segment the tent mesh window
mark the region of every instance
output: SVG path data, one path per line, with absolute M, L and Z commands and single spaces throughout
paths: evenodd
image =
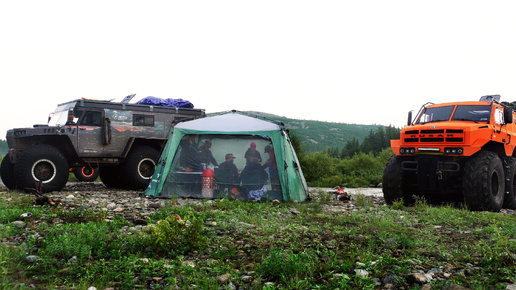
M 170 196 L 207 198 L 231 198 L 245 200 L 249 199 L 256 200 L 283 200 L 275 155 L 271 140 L 266 136 L 243 135 L 202 135 L 190 134 L 183 137 L 174 157 L 163 188 L 162 196 Z

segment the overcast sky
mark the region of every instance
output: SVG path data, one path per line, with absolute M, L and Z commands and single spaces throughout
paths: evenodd
M 135 101 L 147 96 L 186 99 L 209 113 L 230 110 L 255 110 L 293 118 L 347 123 L 404 126 L 408 110 L 418 110 L 422 104 L 462 100 L 476 100 L 485 94 L 501 94 L 504 101 L 516 101 L 516 3 L 512 1 L 415 1 L 301 1 L 214 1 L 68 1 L 5 1 L 0 1 L 0 137 L 4 140 L 7 129 L 45 123 L 48 115 L 60 103 L 79 98 L 108 99 L 120 100 L 127 95 L 136 94 Z

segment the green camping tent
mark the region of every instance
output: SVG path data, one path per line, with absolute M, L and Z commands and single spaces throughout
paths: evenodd
M 308 196 L 308 189 L 296 155 L 288 136 L 283 127 L 274 122 L 264 120 L 233 111 L 234 112 L 222 114 L 180 123 L 174 127 L 174 131 L 166 145 L 158 163 L 151 182 L 145 192 L 148 196 L 213 198 L 224 197 L 232 197 L 237 199 L 266 200 L 285 200 L 304 201 Z

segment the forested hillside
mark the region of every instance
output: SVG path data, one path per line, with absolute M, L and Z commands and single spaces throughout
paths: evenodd
M 351 143 L 347 148 L 351 150 L 355 149 L 353 145 L 361 144 L 373 132 L 377 132 L 381 127 L 383 132 L 386 132 L 385 138 L 379 137 L 384 139 L 388 136 L 399 134 L 399 130 L 392 127 L 377 125 L 371 125 L 349 124 L 307 120 L 302 120 L 292 119 L 264 113 L 256 112 L 249 112 L 253 114 L 284 123 L 286 127 L 295 133 L 300 139 L 301 144 L 307 152 L 313 152 L 324 151 L 330 148 L 341 150 L 346 147 L 346 144 Z M 385 140 L 379 140 L 380 143 L 385 143 Z M 377 146 L 379 148 L 384 146 Z

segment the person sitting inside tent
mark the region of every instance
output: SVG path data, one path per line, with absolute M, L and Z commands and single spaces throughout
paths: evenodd
M 207 166 L 212 163 L 214 166 L 218 166 L 218 164 L 213 155 L 210 149 L 212 146 L 212 140 L 208 139 L 204 142 L 204 145 L 200 147 L 199 152 L 200 161 Z
M 220 164 L 214 171 L 215 175 L 215 181 L 224 189 L 230 189 L 239 185 L 239 172 L 234 162 L 235 156 L 231 153 L 229 153 L 224 156 L 226 161 Z
M 268 167 L 269 168 L 269 172 L 271 183 L 273 190 L 279 190 L 280 188 L 280 182 L 277 164 L 274 149 L 272 145 L 268 145 L 264 147 L 264 152 L 269 154 L 269 158 L 263 166 L 264 169 Z
M 199 156 L 199 152 L 195 141 L 196 139 L 196 135 L 191 134 L 182 139 L 180 143 L 180 156 L 179 163 L 181 168 L 182 174 L 178 175 L 178 181 L 181 185 L 183 189 L 191 193 L 200 192 L 201 186 L 202 177 L 201 173 L 203 169 Z
M 196 140 L 196 135 L 191 134 L 186 136 L 180 143 L 181 150 L 180 161 L 180 165 L 184 170 L 188 172 L 197 171 L 201 171 L 202 169 L 201 161 L 195 140 Z
M 257 162 L 251 162 L 246 165 L 242 171 L 240 179 L 241 181 L 241 189 L 246 193 L 250 199 L 260 200 L 261 197 L 267 192 L 266 183 L 268 178 L 268 174 L 263 168 L 261 164 Z
M 245 153 L 244 157 L 246 158 L 246 164 L 248 164 L 251 162 L 255 161 L 259 163 L 261 163 L 262 160 L 259 151 L 256 150 L 257 145 L 255 142 L 251 142 L 250 146 Z

